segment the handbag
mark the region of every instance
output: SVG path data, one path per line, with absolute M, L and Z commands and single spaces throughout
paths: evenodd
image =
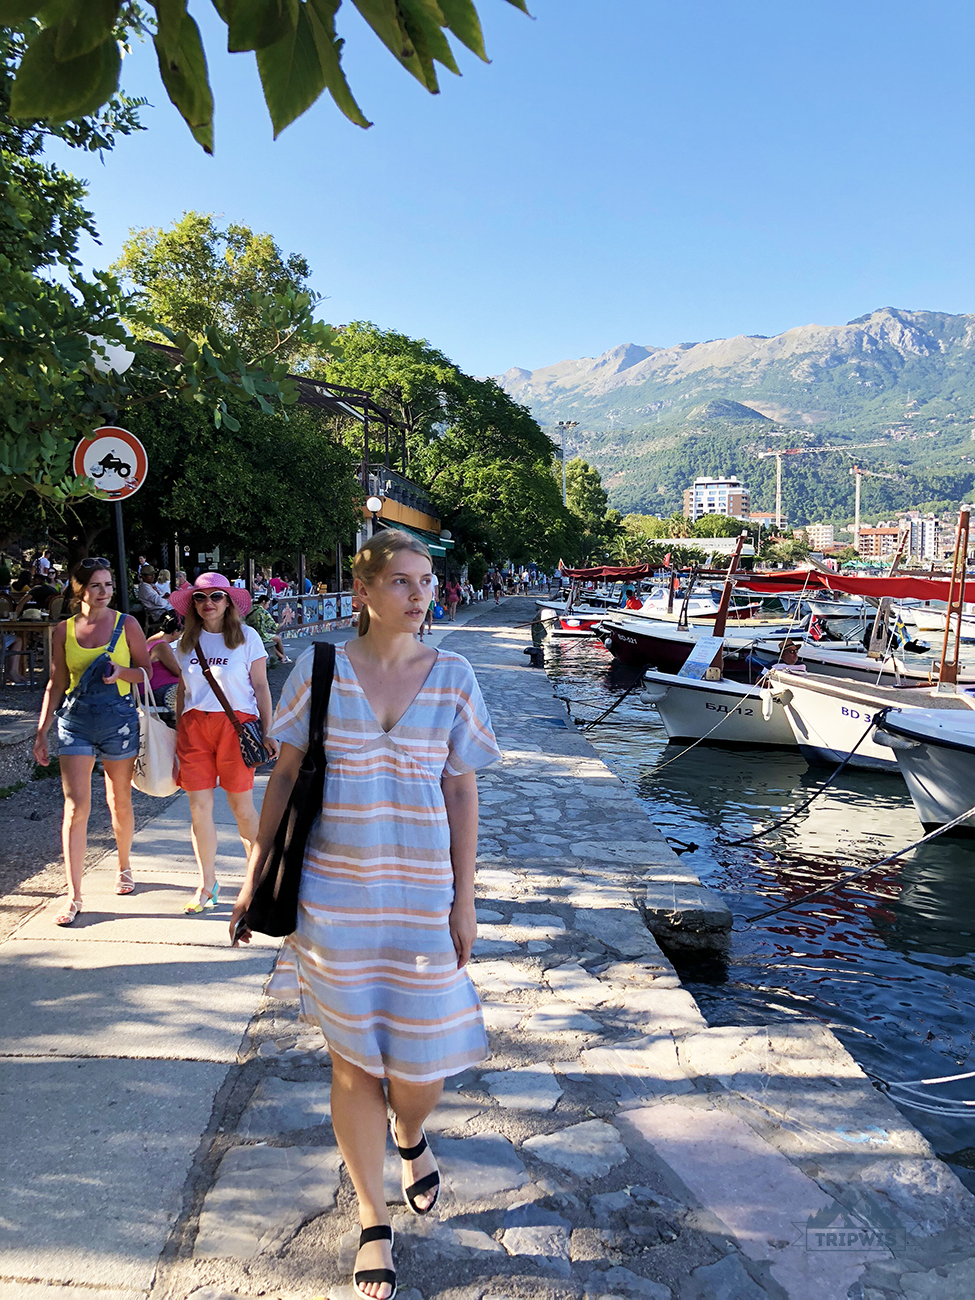
M 335 667 L 335 646 L 328 643 L 316 643 L 314 648 L 309 725 L 309 742 L 285 811 L 279 825 L 252 900 L 245 915 L 246 924 L 253 931 L 276 937 L 286 936 L 294 932 L 297 924 L 298 896 L 307 839 L 313 823 L 320 814 L 323 800 L 327 762 L 324 745 L 325 724 Z
M 264 744 L 263 731 L 259 720 L 255 719 L 243 723 L 239 720 L 209 667 L 203 660 L 198 639 L 195 646 L 197 661 L 208 684 L 230 720 L 237 734 L 243 761 L 247 767 L 256 768 L 268 762 L 273 757 Z
M 165 797 L 178 792 L 179 788 L 172 776 L 176 751 L 176 733 L 157 715 L 155 698 L 149 680 L 149 674 L 143 669 L 145 700 L 139 703 L 140 737 L 139 748 L 132 779 L 132 786 L 146 794 L 155 797 Z

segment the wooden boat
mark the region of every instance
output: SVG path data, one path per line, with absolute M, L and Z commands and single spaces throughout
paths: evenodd
M 774 692 L 765 684 L 750 685 L 723 677 L 716 680 L 702 680 L 651 670 L 645 673 L 646 688 L 640 697 L 643 702 L 652 705 L 659 714 L 671 743 L 685 743 L 704 739 L 716 746 L 751 746 L 795 749 L 796 743 L 782 704 L 776 700 Z
M 835 764 L 847 758 L 852 768 L 896 772 L 896 760 L 890 746 L 877 741 L 875 728 L 863 735 L 873 719 L 886 709 L 898 713 L 923 709 L 963 712 L 975 710 L 975 699 L 963 692 L 941 693 L 935 685 L 896 686 L 861 682 L 784 667 L 770 669 L 766 679 L 774 701 L 781 710 L 797 746 L 808 760 Z
M 878 742 L 886 740 L 906 783 L 920 821 L 926 833 L 960 816 L 975 805 L 975 709 L 964 712 L 935 709 L 918 709 L 886 714 L 877 735 Z M 963 822 L 951 834 L 975 835 L 975 814 Z

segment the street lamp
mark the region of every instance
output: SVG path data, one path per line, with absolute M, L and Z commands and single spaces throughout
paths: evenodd
M 372 516 L 372 533 L 375 533 L 379 514 L 383 507 L 383 499 L 375 495 L 370 495 L 365 502 L 366 509 L 370 511 Z
M 567 422 L 559 421 L 558 426 L 561 437 L 562 486 L 562 501 L 564 508 L 567 502 L 566 485 L 565 436 L 567 431 L 571 430 L 578 426 L 578 422 L 573 421 Z

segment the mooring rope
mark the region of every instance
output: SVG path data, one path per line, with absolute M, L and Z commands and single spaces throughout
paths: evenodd
M 745 920 L 742 927 L 735 927 L 737 933 L 745 927 L 751 926 L 770 917 L 795 908 L 811 900 L 847 886 L 881 867 L 892 863 L 914 849 L 939 837 L 975 815 L 975 805 L 973 807 L 903 848 L 841 879 L 801 896 L 797 899 L 765 911 Z
M 753 842 L 777 830 L 802 813 L 819 797 L 825 792 L 846 767 L 875 725 L 876 716 L 874 716 L 851 750 L 823 783 L 806 801 L 783 818 L 769 826 L 761 829 L 749 836 L 734 840 L 722 840 L 727 846 L 738 846 Z

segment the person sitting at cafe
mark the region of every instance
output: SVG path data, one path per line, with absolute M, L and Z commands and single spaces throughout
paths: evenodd
M 286 652 L 279 634 L 279 627 L 268 608 L 269 597 L 266 593 L 255 598 L 254 605 L 244 621 L 248 625 L 257 631 L 266 650 L 274 649 L 279 664 L 292 663 Z
M 159 623 L 161 619 L 169 614 L 171 610 L 169 603 L 159 592 L 155 584 L 156 580 L 156 571 L 149 566 L 144 566 L 140 572 L 140 580 L 137 591 L 138 598 L 144 611 L 147 625 Z

